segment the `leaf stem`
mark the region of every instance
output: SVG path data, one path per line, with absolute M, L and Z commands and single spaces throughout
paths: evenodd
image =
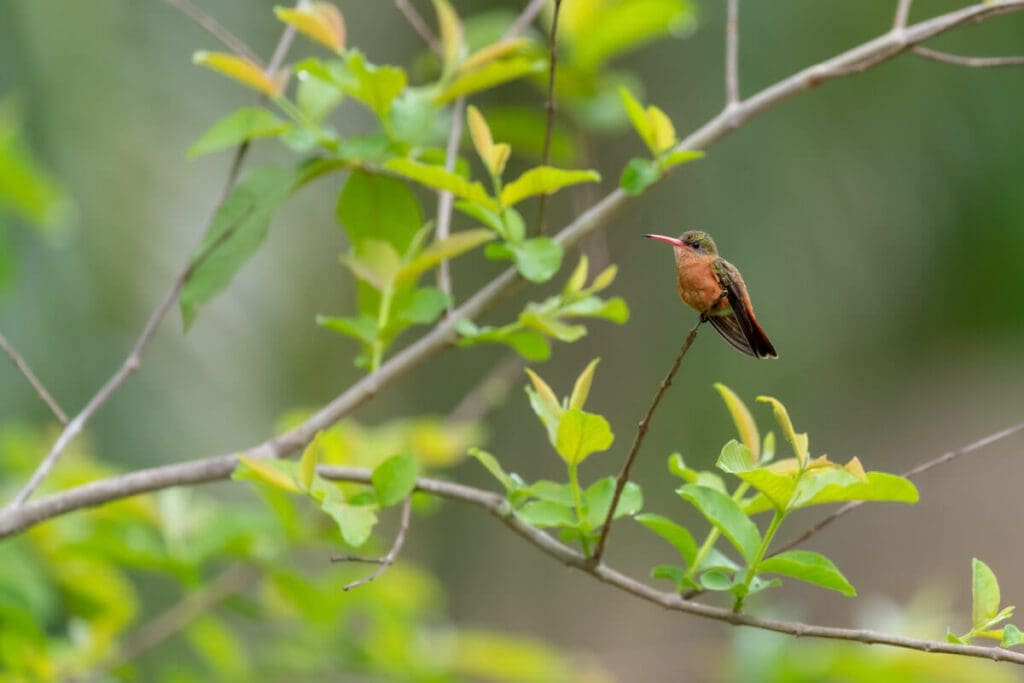
M 393 286 L 390 286 L 381 292 L 381 298 L 378 312 L 377 327 L 377 336 L 372 345 L 370 369 L 370 372 L 375 372 L 380 366 L 383 360 L 384 344 L 382 337 L 382 333 L 390 321 L 390 317 L 393 294 Z
M 568 468 L 569 482 L 572 493 L 577 520 L 577 524 L 582 527 L 584 512 L 582 496 L 578 480 L 577 464 L 569 463 Z M 580 527 L 581 537 L 581 541 L 584 555 L 590 557 L 590 552 L 589 543 L 587 539 L 586 532 Z
M 685 575 L 686 578 L 692 581 L 698 569 L 710 551 L 714 546 L 721 534 L 717 527 L 712 526 L 705 540 L 699 549 L 692 564 L 688 569 Z M 741 482 L 733 494 L 732 499 L 738 502 L 751 486 L 745 482 Z
M 745 579 L 742 585 L 743 590 L 737 595 L 733 610 L 738 613 L 742 608 L 744 598 L 748 592 L 750 585 L 757 573 L 757 569 L 764 558 L 768 548 L 776 533 L 787 515 L 787 511 L 776 509 L 768 528 L 763 537 L 762 542 L 754 559 L 749 565 Z

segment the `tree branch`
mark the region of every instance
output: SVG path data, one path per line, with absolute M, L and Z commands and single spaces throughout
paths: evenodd
M 702 317 L 688 333 L 677 354 L 669 370 L 656 391 L 646 413 L 639 423 L 629 452 L 617 479 L 613 497 L 602 527 L 601 533 L 593 554 L 589 559 L 592 566 L 600 563 L 614 516 L 615 511 L 625 486 L 629 478 L 629 473 L 648 430 L 651 419 L 663 396 L 672 382 L 685 356 L 695 340 L 700 328 L 704 321 Z
M 369 575 L 361 579 L 352 582 L 344 586 L 343 590 L 348 591 L 373 581 L 386 571 L 396 560 L 404 544 L 410 521 L 412 495 L 405 498 L 402 504 L 400 525 L 392 546 L 385 556 L 376 561 L 379 566 Z M 366 558 L 352 558 L 348 556 L 333 556 L 330 561 L 334 562 L 357 561 L 366 562 Z
M 893 31 L 900 31 L 906 27 L 909 16 L 910 10 L 913 0 L 898 0 L 898 2 L 894 18 L 893 27 Z
M 446 150 L 445 161 L 445 169 L 451 173 L 454 169 L 462 133 L 462 124 L 465 113 L 465 96 L 460 96 L 456 101 L 452 110 L 452 118 Z M 453 205 L 453 196 L 450 191 L 444 190 L 438 193 L 438 201 L 436 235 L 437 240 L 445 239 L 449 236 Z M 437 276 L 438 287 L 448 298 L 448 311 L 452 309 L 452 286 L 449 261 L 445 259 L 439 264 Z
M 726 48 L 725 84 L 726 102 L 726 107 L 733 107 L 739 103 L 738 49 L 739 37 L 738 23 L 739 11 L 739 0 L 727 0 L 727 15 L 725 40 Z
M 949 64 L 973 68 L 984 68 L 1018 66 L 1024 65 L 1024 56 L 994 57 L 975 57 L 963 56 L 939 51 L 920 46 L 913 46 L 910 51 L 914 54 L 924 58 Z
M 554 6 L 552 23 L 549 40 L 549 63 L 547 96 L 545 104 L 545 127 L 541 159 L 541 165 L 549 164 L 552 132 L 556 110 L 555 87 L 558 55 L 557 44 L 557 34 L 560 9 L 562 0 L 554 0 Z M 547 201 L 547 193 L 541 193 L 538 203 L 538 211 L 536 225 L 533 232 L 536 236 L 544 233 L 544 218 Z
M 440 42 L 424 19 L 410 3 L 406 0 L 394 0 L 395 7 L 404 15 L 408 22 L 426 43 L 433 52 L 441 54 L 443 50 Z
M 189 0 L 164 0 L 169 4 L 189 17 L 197 24 L 213 36 L 233 52 L 263 68 L 261 60 L 245 43 L 236 37 L 210 16 L 197 7 Z
M 1024 431 L 1024 422 L 1022 422 L 984 437 L 962 447 L 923 462 L 905 472 L 901 476 L 912 479 L 933 468 L 944 464 L 1020 432 Z M 843 505 L 795 538 L 773 552 L 769 556 L 776 555 L 803 543 L 837 520 L 861 506 L 864 501 L 852 501 Z
M 48 453 L 26 483 L 15 496 L 8 507 L 22 506 L 48 475 L 68 445 L 84 428 L 94 415 L 133 373 L 140 367 L 142 354 L 156 332 L 159 326 L 176 301 L 195 265 L 194 259 L 177 275 L 170 288 L 151 315 L 128 355 L 117 370 L 71 421 L 66 423 L 65 427 Z M 278 70 L 294 37 L 295 30 L 290 25 L 282 34 L 267 68 L 268 74 Z M 236 182 L 239 170 L 249 147 L 248 142 L 243 142 L 237 149 L 218 208 Z
M 544 7 L 548 0 L 532 0 L 529 4 L 510 26 L 501 39 L 506 40 L 516 37 L 525 31 Z
M 0 348 L 8 355 L 12 362 L 28 381 L 39 396 L 62 425 L 67 425 L 68 419 L 59 405 L 31 369 L 29 365 L 2 333 L 0 333 Z
M 777 82 L 743 101 L 730 111 L 723 111 L 679 143 L 677 150 L 705 149 L 750 119 L 787 99 L 823 83 L 849 74 L 851 69 L 868 62 L 874 64 L 886 61 L 916 44 L 966 24 L 979 22 L 997 16 L 1024 11 L 1024 0 L 1006 0 L 999 4 L 978 4 L 943 14 L 908 27 L 901 38 L 889 33 L 862 44 L 828 60 L 804 69 Z M 306 421 L 289 431 L 245 451 L 251 457 L 280 457 L 296 452 L 320 430 L 328 427 L 371 398 L 384 387 L 453 343 L 457 339 L 456 324 L 463 318 L 472 319 L 482 314 L 523 284 L 514 269 L 507 269 L 422 337 L 395 355 L 374 372 L 354 384 Z M 0 538 L 71 509 L 95 505 L 118 498 L 167 487 L 225 478 L 235 468 L 236 455 L 230 454 L 143 470 L 83 485 L 33 504 L 0 512 Z M 629 197 L 619 188 L 608 194 L 557 234 L 553 239 L 564 247 L 573 245 L 603 225 L 626 204 Z

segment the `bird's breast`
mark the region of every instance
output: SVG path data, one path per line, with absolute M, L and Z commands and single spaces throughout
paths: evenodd
M 729 301 L 719 300 L 723 290 L 712 270 L 709 262 L 696 259 L 681 259 L 677 262 L 679 294 L 683 301 L 690 306 L 701 312 L 705 312 L 717 302 L 714 313 L 722 313 L 729 309 Z

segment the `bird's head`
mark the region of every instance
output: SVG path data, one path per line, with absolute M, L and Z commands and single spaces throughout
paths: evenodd
M 686 255 L 713 256 L 717 254 L 717 248 L 712 238 L 705 232 L 697 230 L 692 230 L 685 232 L 677 238 L 656 234 L 645 234 L 644 237 L 664 242 L 670 244 L 679 252 Z

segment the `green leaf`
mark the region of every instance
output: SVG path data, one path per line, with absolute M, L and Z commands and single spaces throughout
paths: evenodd
M 623 324 L 629 320 L 629 307 L 621 297 L 614 297 L 604 301 L 598 296 L 588 296 L 562 308 L 562 315 L 569 316 L 587 317 L 607 320 L 617 324 Z
M 271 459 L 254 458 L 243 455 L 238 455 L 239 463 L 231 477 L 238 479 L 248 479 L 261 482 L 281 490 L 293 493 L 299 493 L 303 490 L 296 481 L 296 462 Z
M 406 74 L 402 69 L 392 66 L 377 66 L 367 63 L 363 55 L 357 51 L 349 51 L 347 58 L 347 68 L 355 80 L 354 84 L 347 80 L 342 83 L 347 92 L 370 108 L 382 117 L 388 113 L 394 100 L 405 87 L 407 82 Z
M 564 286 L 562 292 L 563 296 L 569 296 L 577 294 L 582 290 L 587 280 L 589 269 L 589 264 L 587 254 L 581 254 L 577 264 Z
M 754 499 L 756 506 L 748 504 L 742 508 L 747 515 L 773 508 L 784 511 L 789 506 L 796 488 L 796 481 L 793 477 L 775 472 L 767 468 L 758 468 L 736 474 L 740 479 L 749 484 L 762 495 Z
M 179 298 L 185 328 L 190 327 L 200 307 L 226 288 L 236 274 L 255 253 L 265 239 L 273 213 L 296 187 L 298 175 L 295 171 L 272 166 L 253 171 L 235 187 L 215 214 L 200 246 L 190 262 L 190 271 Z
M 624 87 L 619 87 L 619 94 L 628 117 L 635 130 L 649 149 L 654 150 L 656 146 L 653 127 L 642 104 Z M 650 162 L 657 172 L 658 168 L 654 162 Z
M 357 317 L 335 317 L 318 315 L 316 319 L 317 325 L 333 331 L 356 339 L 367 344 L 373 344 L 377 339 L 378 330 L 377 322 L 373 317 L 365 315 Z
M 696 150 L 676 150 L 668 153 L 659 159 L 659 165 L 662 170 L 666 171 L 676 166 L 705 157 L 704 152 Z
M 490 230 L 480 228 L 456 233 L 432 243 L 411 261 L 403 266 L 397 275 L 397 283 L 402 284 L 414 281 L 423 273 L 435 267 L 445 260 L 450 260 L 495 238 Z
M 808 438 L 806 433 L 796 433 L 785 406 L 775 398 L 767 396 L 758 396 L 756 401 L 769 403 L 772 407 L 775 418 L 783 432 L 784 436 L 790 444 L 801 466 L 807 462 L 809 454 L 808 449 Z
M 300 72 L 296 94 L 296 102 L 307 120 L 315 124 L 321 124 L 339 104 L 343 98 L 343 93 L 335 84 L 314 76 L 308 72 L 304 75 Z
M 560 526 L 574 526 L 577 522 L 574 510 L 570 507 L 549 501 L 537 500 L 527 502 L 523 507 L 516 511 L 516 515 L 529 524 L 542 528 Z
M 726 488 L 723 479 L 714 472 L 696 470 L 687 466 L 680 453 L 672 453 L 668 459 L 668 468 L 671 473 L 689 483 L 697 484 L 711 488 L 719 491 L 725 494 Z
M 946 640 L 950 643 L 964 645 L 969 645 L 971 641 L 967 638 L 962 638 L 956 635 L 949 629 L 947 629 Z
M 555 446 L 558 453 L 568 464 L 577 465 L 593 453 L 606 450 L 612 445 L 614 438 L 607 420 L 602 416 L 576 409 L 569 409 L 562 414 L 559 421 Z
M 498 206 L 478 181 L 469 181 L 441 166 L 425 164 L 407 158 L 396 158 L 390 160 L 385 164 L 386 168 L 431 188 L 449 191 L 456 197 L 470 201 L 488 209 L 496 211 Z
M 572 325 L 562 322 L 552 314 L 528 308 L 519 316 L 519 321 L 522 325 L 535 330 L 547 336 L 568 343 L 574 342 L 586 335 L 587 331 L 586 327 L 582 325 Z
M 398 313 L 398 318 L 405 324 L 429 324 L 435 321 L 447 307 L 450 303 L 450 297 L 440 290 L 434 287 L 423 287 L 415 291 L 410 299 Z
M 309 491 L 312 485 L 322 445 L 321 442 L 321 434 L 324 432 L 319 432 L 303 451 L 299 466 L 299 483 L 304 490 Z
M 546 166 L 539 166 L 525 172 L 515 180 L 504 186 L 500 198 L 503 206 L 512 206 L 527 198 L 542 194 L 550 194 L 566 186 L 586 182 L 600 182 L 600 175 L 594 170 L 567 170 Z
M 1016 626 L 1010 624 L 1005 626 L 1002 630 L 1001 647 L 1008 648 L 1024 643 L 1024 639 L 1021 632 Z
M 476 93 L 528 75 L 542 72 L 545 66 L 545 61 L 523 57 L 511 57 L 513 58 L 492 61 L 475 70 L 459 74 L 434 97 L 434 104 L 442 105 L 452 101 L 461 96 Z
M 717 467 L 722 470 L 734 474 L 739 474 L 753 469 L 753 459 L 747 446 L 731 439 L 722 449 L 716 463 Z
M 818 553 L 802 550 L 789 550 L 762 561 L 759 566 L 759 572 L 778 574 L 801 580 L 818 586 L 839 592 L 850 597 L 855 596 L 856 592 L 854 588 L 831 561 L 826 557 Z
M 215 122 L 187 152 L 189 158 L 237 145 L 246 140 L 276 136 L 288 129 L 290 125 L 266 109 L 259 107 L 245 107 L 237 110 Z
M 808 500 L 801 500 L 798 507 L 857 500 L 915 503 L 920 499 L 915 485 L 905 478 L 891 474 L 879 472 L 866 472 L 867 482 L 858 480 L 848 485 L 831 484 L 822 488 Z M 805 477 L 804 479 L 810 481 L 815 477 Z
M 504 223 L 499 212 L 495 210 L 489 209 L 469 201 L 463 200 L 459 200 L 454 203 L 454 208 L 474 218 L 493 230 L 500 235 L 504 236 L 505 228 Z
M 688 484 L 678 489 L 676 493 L 695 506 L 708 521 L 721 531 L 724 536 L 734 545 L 748 564 L 754 560 L 760 547 L 761 537 L 756 525 L 744 514 L 735 501 L 725 494 L 715 489 L 695 484 Z
M 606 477 L 596 482 L 586 489 L 583 495 L 583 500 L 585 512 L 584 519 L 584 526 L 588 529 L 596 529 L 603 525 L 610 506 L 617 480 L 613 477 Z M 615 519 L 637 513 L 643 507 L 643 499 L 641 487 L 633 482 L 626 482 L 613 515 Z
M 350 174 L 339 196 L 336 209 L 337 219 L 344 228 L 351 244 L 356 245 L 366 239 L 385 241 L 399 254 L 403 254 L 424 223 L 419 202 L 410 187 L 400 180 L 388 176 L 357 170 Z
M 675 583 L 677 592 L 681 592 L 687 589 L 698 587 L 695 583 L 687 577 L 686 570 L 677 566 L 667 565 L 656 565 L 651 572 L 651 577 L 657 579 L 662 579 L 671 581 Z
M 746 405 L 732 390 L 722 383 L 714 383 L 714 387 L 721 396 L 733 420 L 742 443 L 748 450 L 751 460 L 751 464 L 756 464 L 760 459 L 760 450 L 761 446 L 760 437 L 756 422 Z
M 356 244 L 349 255 L 343 255 L 339 258 L 343 264 L 348 267 L 357 278 L 366 282 L 379 291 L 384 291 L 392 287 L 401 268 L 400 257 L 390 243 L 375 239 L 364 239 Z
M 455 66 L 462 54 L 464 46 L 463 28 L 458 16 L 448 0 L 433 0 L 436 15 L 440 31 L 440 35 L 444 68 L 446 72 L 450 72 Z
M 582 410 L 589 395 L 596 366 L 600 362 L 600 358 L 594 358 L 584 369 L 577 378 L 573 389 L 569 399 L 569 408 L 576 408 Z
M 656 162 L 649 159 L 636 157 L 630 160 L 624 168 L 620 177 L 619 186 L 628 194 L 634 196 L 640 195 L 649 187 L 662 178 L 662 170 Z
M 975 629 L 983 629 L 993 621 L 999 612 L 1000 596 L 1000 591 L 997 579 L 991 569 L 983 562 L 974 557 L 972 561 L 972 624 Z
M 479 327 L 470 321 L 462 318 L 456 325 L 456 331 L 461 335 L 460 346 L 468 346 L 483 343 L 500 343 L 509 345 L 521 356 L 532 363 L 547 360 L 550 356 L 550 345 L 544 336 L 534 331 L 516 329 L 513 325 L 500 328 L 488 327 Z
M 580 3 L 578 9 L 570 5 L 565 8 L 564 29 L 560 20 L 559 33 L 564 33 L 573 46 L 572 61 L 573 65 L 586 72 L 596 71 L 607 61 L 618 55 L 672 32 L 683 36 L 696 25 L 696 5 L 688 0 L 633 0 L 627 3 L 617 2 L 605 2 L 595 5 Z M 578 16 L 571 15 L 574 8 Z
M 663 538 L 676 548 L 685 561 L 687 566 L 692 565 L 698 550 L 695 540 L 687 529 L 663 516 L 650 513 L 636 515 L 635 519 L 649 529 Z
M 488 452 L 478 448 L 470 448 L 468 452 L 470 456 L 477 460 L 482 465 L 500 482 L 508 493 L 518 488 L 515 482 L 503 469 L 495 456 Z
M 338 525 L 343 539 L 349 546 L 358 547 L 362 545 L 368 540 L 377 521 L 376 514 L 372 507 L 351 505 L 332 497 L 326 497 L 321 504 L 322 510 L 333 518 Z
M 378 501 L 382 507 L 389 507 L 398 503 L 411 494 L 415 487 L 419 470 L 419 464 L 416 458 L 409 454 L 400 454 L 391 457 L 384 461 L 371 472 L 371 479 Z
M 733 586 L 733 582 L 731 577 L 725 573 L 719 570 L 710 570 L 703 573 L 699 578 L 700 584 L 704 589 L 714 591 L 729 591 Z
M 493 258 L 497 257 L 506 258 L 511 257 L 514 261 L 518 270 L 523 277 L 532 282 L 541 283 L 548 281 L 557 273 L 561 265 L 563 250 L 561 246 L 548 237 L 537 237 L 514 243 L 497 244 L 489 245 L 487 253 L 488 257 Z

